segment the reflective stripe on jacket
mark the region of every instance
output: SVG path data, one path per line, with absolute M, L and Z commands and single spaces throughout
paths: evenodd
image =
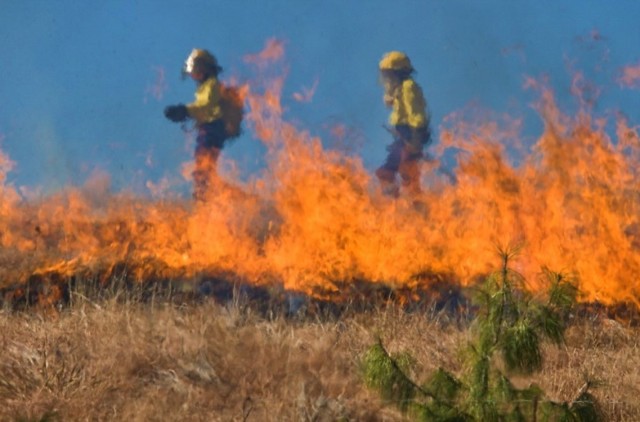
M 222 118 L 220 84 L 216 78 L 212 76 L 201 83 L 197 88 L 195 95 L 195 101 L 186 106 L 190 116 L 199 124 L 203 124 L 212 122 L 218 119 Z
M 403 81 L 401 86 L 397 88 L 393 96 L 392 107 L 392 112 L 389 118 L 389 122 L 391 126 L 407 125 L 416 128 L 426 127 L 429 122 L 429 117 L 427 114 L 427 107 L 422 90 L 418 84 L 410 78 Z

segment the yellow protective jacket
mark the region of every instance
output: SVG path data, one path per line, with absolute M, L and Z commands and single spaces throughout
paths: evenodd
M 189 115 L 195 120 L 197 124 L 204 124 L 212 122 L 223 117 L 221 107 L 221 87 L 217 78 L 212 76 L 201 83 L 197 88 L 195 95 L 195 101 L 186 105 Z
M 413 79 L 409 78 L 403 81 L 401 85 L 397 87 L 392 95 L 391 102 L 392 111 L 389 120 L 389 124 L 393 126 L 402 125 L 407 125 L 413 128 L 424 128 L 428 126 L 429 122 L 429 117 L 427 113 L 427 105 L 421 88 Z

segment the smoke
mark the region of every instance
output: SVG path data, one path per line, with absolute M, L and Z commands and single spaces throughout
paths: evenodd
M 55 121 L 51 118 L 43 117 L 37 121 L 33 136 L 39 146 L 36 158 L 45 160 L 42 170 L 45 182 L 42 187 L 47 191 L 53 192 L 64 187 L 73 182 L 79 182 L 80 167 L 77 159 L 73 159 L 73 154 L 70 154 L 65 147 L 65 143 L 61 141 L 57 134 Z
M 158 101 L 163 100 L 164 94 L 168 88 L 168 84 L 165 77 L 165 71 L 163 67 L 159 66 L 152 66 L 151 69 L 153 70 L 155 77 L 153 82 L 147 85 L 143 101 L 146 104 L 149 100 L 150 97 Z

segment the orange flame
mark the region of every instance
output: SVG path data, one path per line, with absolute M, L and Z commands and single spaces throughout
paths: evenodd
M 299 102 L 307 103 L 311 101 L 314 95 L 318 85 L 318 80 L 316 79 L 311 87 L 307 88 L 308 87 L 303 87 L 300 92 L 296 92 L 292 94 L 293 99 Z
M 619 84 L 624 87 L 633 88 L 640 88 L 640 63 L 639 64 L 626 66 L 621 69 L 621 73 L 618 79 Z
M 588 101 L 583 101 L 576 117 L 561 113 L 551 92 L 543 82 L 529 80 L 527 85 L 541 94 L 537 108 L 545 128 L 529 154 L 519 143 L 520 121 L 507 118 L 468 121 L 463 113 L 454 113 L 444 121 L 434 159 L 423 164 L 422 192 L 395 200 L 385 197 L 358 157 L 323 148 L 321 140 L 285 121 L 280 100 L 284 77 L 258 79 L 242 88 L 248 109 L 247 125 L 267 148 L 268 167 L 245 185 L 215 177 L 206 202 L 196 204 L 166 197 L 149 200 L 122 193 L 112 194 L 103 178 L 35 201 L 23 201 L 5 179 L 12 166 L 7 156 L 0 153 L 0 224 L 1 260 L 17 264 L 3 266 L 0 275 L 4 280 L 23 279 L 29 275 L 53 270 L 64 273 L 123 268 L 141 279 L 152 276 L 194 277 L 207 272 L 230 272 L 258 284 L 282 282 L 286 288 L 311 293 L 337 291 L 344 282 L 364 280 L 406 287 L 415 285 L 417 276 L 426 272 L 456 274 L 463 285 L 496 266 L 495 246 L 521 241 L 526 247 L 515 268 L 526 276 L 533 290 L 542 288 L 536 277 L 543 266 L 577 274 L 584 300 L 597 300 L 607 304 L 626 301 L 640 304 L 640 289 L 636 276 L 640 269 L 640 201 L 637 172 L 640 148 L 637 129 L 618 117 L 615 141 L 604 130 L 604 121 L 591 117 Z M 283 56 L 282 44 L 272 40 L 263 52 L 248 58 L 261 76 L 279 66 Z M 451 147 L 458 151 L 455 176 L 438 173 L 441 158 Z M 509 162 L 508 146 L 524 151 L 520 166 Z M 156 195 L 162 195 L 163 185 L 153 185 Z
M 277 39 L 273 38 L 268 40 L 267 41 L 265 47 L 262 51 L 257 54 L 253 55 L 246 55 L 244 59 L 246 63 L 252 63 L 261 66 L 266 66 L 274 62 L 278 61 L 284 57 L 284 42 Z

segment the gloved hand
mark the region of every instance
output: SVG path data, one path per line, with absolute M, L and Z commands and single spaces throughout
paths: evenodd
M 186 106 L 182 104 L 174 105 L 167 106 L 164 110 L 164 115 L 170 120 L 174 122 L 181 122 L 187 119 L 189 115 Z

